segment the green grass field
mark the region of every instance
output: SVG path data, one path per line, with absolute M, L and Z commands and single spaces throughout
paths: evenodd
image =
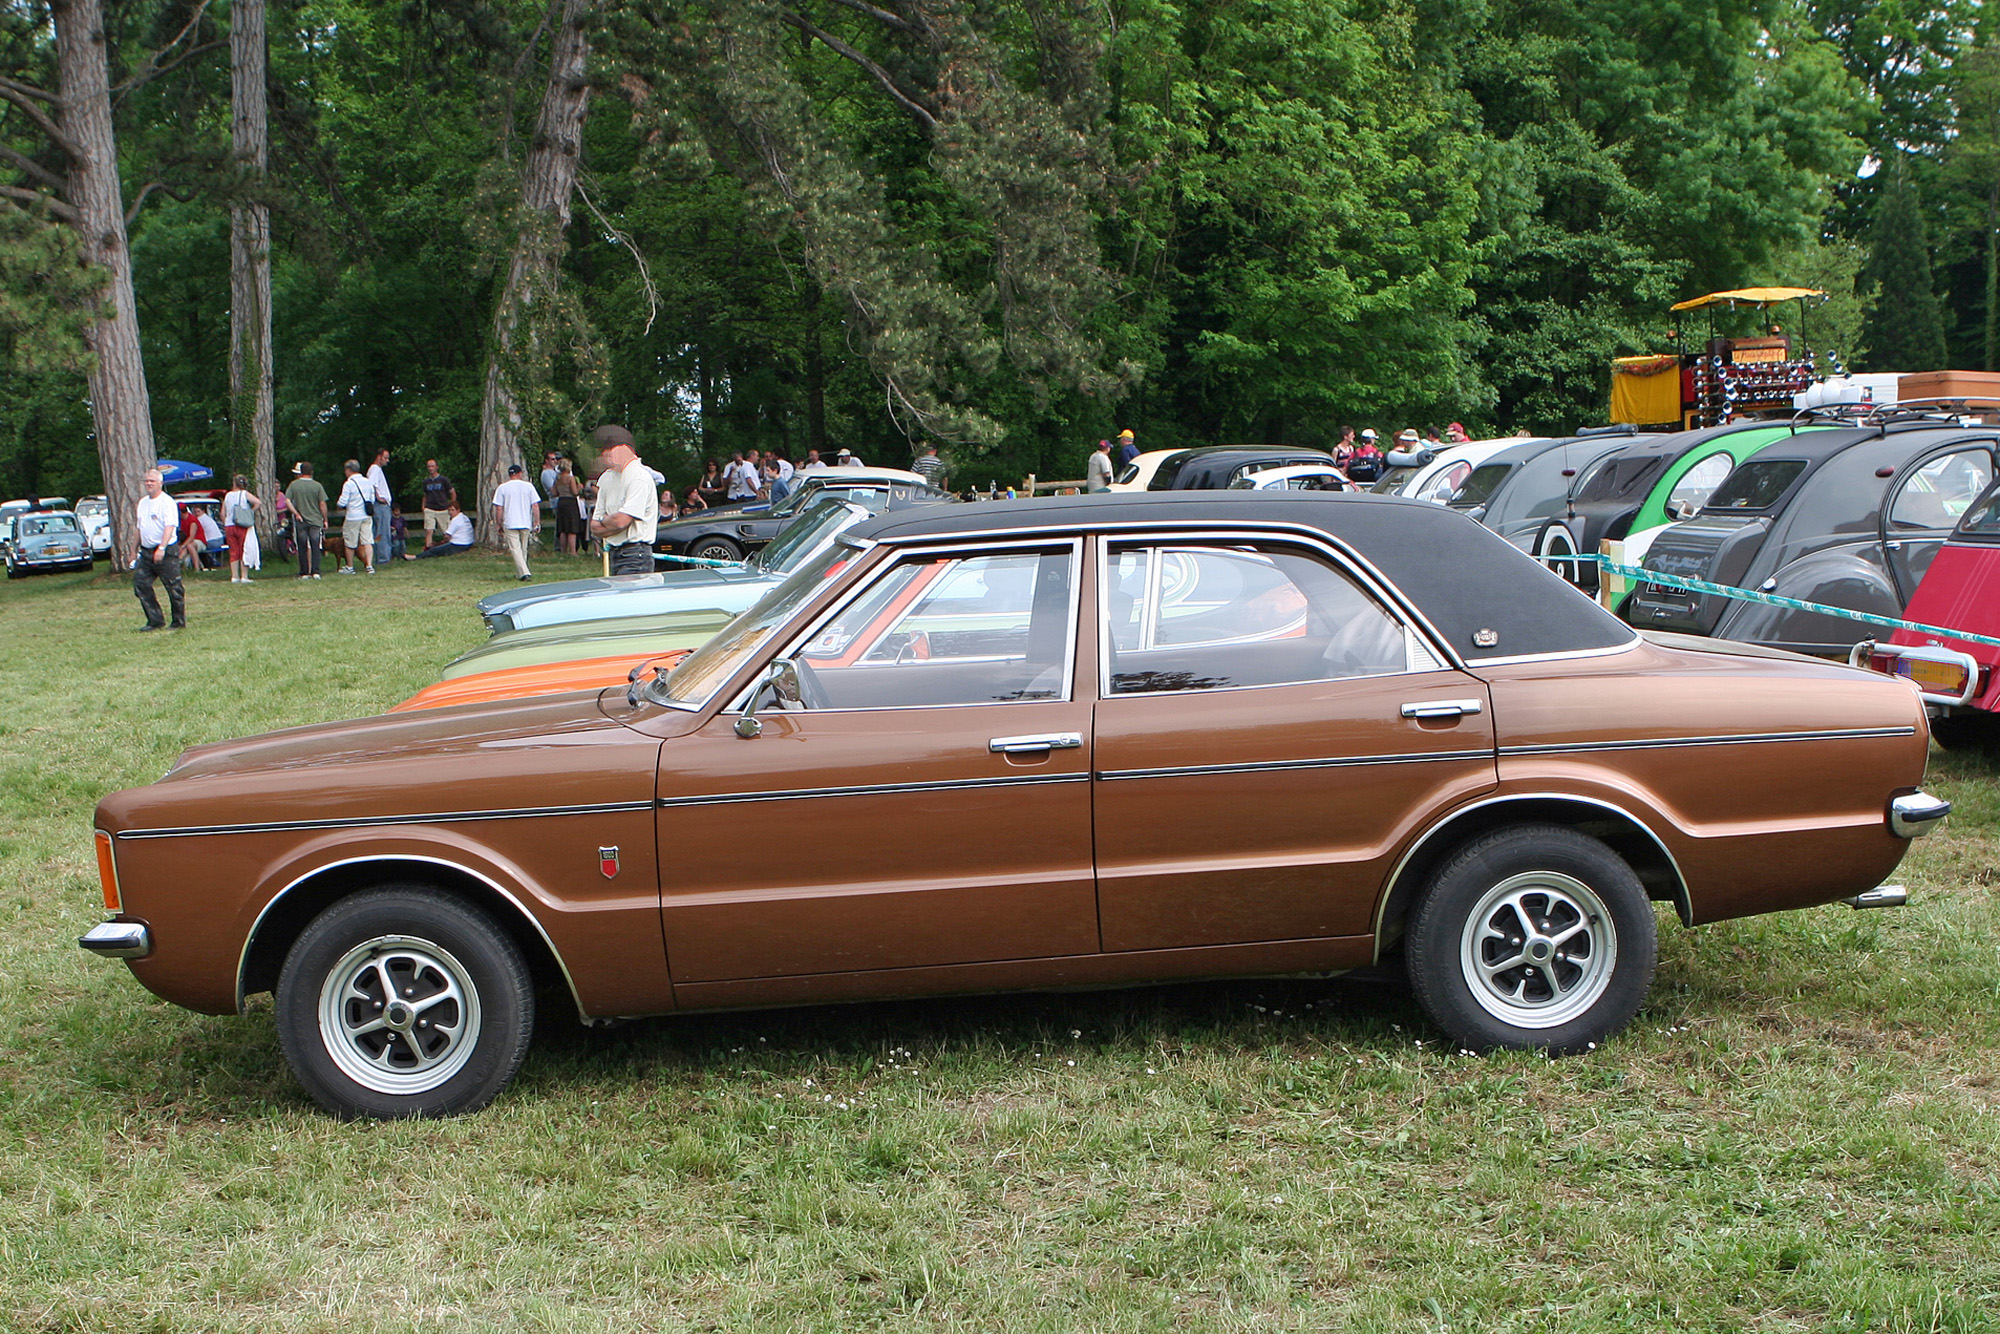
M 1952 821 L 1905 861 L 1911 907 L 1866 914 L 1831 906 L 1687 932 L 1664 918 L 1659 983 L 1627 1033 L 1580 1059 L 1455 1056 L 1393 985 L 1270 982 L 671 1018 L 589 1033 L 549 1011 L 519 1081 L 486 1112 L 448 1123 L 342 1125 L 318 1113 L 286 1074 L 263 996 L 247 1019 L 202 1017 L 168 1006 L 72 942 L 100 916 L 88 817 L 103 792 L 156 779 L 185 744 L 378 711 L 431 681 L 446 659 L 483 638 L 472 600 L 513 584 L 504 560 L 480 554 L 309 584 L 191 579 L 189 631 L 145 636 L 128 585 L 104 576 L 43 576 L 0 588 L 0 1190 L 0 1331 L 581 1330 L 1991 1330 L 2000 1326 L 2000 793 L 1993 768 L 1935 754 L 1931 788 L 1959 803 Z M 539 579 L 595 572 L 581 561 L 539 563 Z

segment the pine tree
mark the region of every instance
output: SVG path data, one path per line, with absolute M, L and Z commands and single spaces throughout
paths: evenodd
M 1934 290 L 1929 242 L 1917 189 L 1899 157 L 1883 168 L 1893 173 L 1884 189 L 1872 230 L 1866 280 L 1880 293 L 1864 331 L 1869 370 L 1912 372 L 1944 368 L 1945 346 L 1941 307 Z

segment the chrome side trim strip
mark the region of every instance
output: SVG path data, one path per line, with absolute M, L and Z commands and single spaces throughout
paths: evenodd
M 1580 742 L 1547 743 L 1499 747 L 1499 755 L 1503 758 L 1558 754 L 1765 743 L 1904 737 L 1916 734 L 1914 726 L 1736 734 Z
M 1092 776 L 1086 772 L 1047 775 L 1029 775 L 781 790 L 764 792 L 732 793 L 659 798 L 656 805 L 661 809 L 734 803 L 797 800 L 870 795 L 914 794 L 930 792 L 1082 782 L 1087 782 Z
M 272 908 L 294 889 L 308 880 L 341 867 L 377 862 L 385 863 L 410 862 L 441 866 L 468 876 L 486 886 L 503 899 L 533 928 L 556 962 L 581 1020 L 588 1022 L 591 1017 L 583 1010 L 579 992 L 566 962 L 541 922 L 521 901 L 518 896 L 490 877 L 463 864 L 440 857 L 403 853 L 341 859 L 315 867 L 286 884 L 260 911 L 246 936 L 237 964 L 236 1007 L 239 1015 L 243 1013 L 246 996 L 244 986 L 249 952 Z
M 120 840 L 183 837 L 251 833 L 469 822 L 506 819 L 538 818 L 651 810 L 652 802 L 641 801 L 497 810 L 428 813 L 390 816 L 338 818 L 153 829 L 125 830 L 115 836 Z
M 1597 807 L 1623 817 L 1643 831 L 1656 847 L 1672 871 L 1678 890 L 1673 902 L 1684 926 L 1693 921 L 1692 903 L 1685 876 L 1670 850 L 1650 825 L 1614 803 L 1573 793 L 1545 792 L 1515 793 L 1481 799 L 1453 809 L 1440 816 L 1412 843 L 1396 864 L 1380 889 L 1371 929 L 1374 941 L 1374 964 L 1382 959 L 1384 918 L 1393 892 L 1410 861 L 1440 832 L 1466 815 L 1484 808 L 1500 804 L 1555 800 Z
M 1490 749 L 1403 753 L 1274 761 L 1264 761 L 1100 771 L 1095 776 L 1102 781 L 1338 768 L 1348 767 L 1435 762 L 1490 761 L 1494 755 Z

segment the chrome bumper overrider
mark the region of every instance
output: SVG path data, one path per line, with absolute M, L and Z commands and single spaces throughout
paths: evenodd
M 108 921 L 99 924 L 78 940 L 79 947 L 107 958 L 132 959 L 143 958 L 151 953 L 152 946 L 148 927 L 143 923 Z
M 1869 891 L 1840 900 L 1843 904 L 1857 910 L 1866 909 L 1903 906 L 1909 900 L 1906 886 L 1885 884 Z
M 1921 792 L 1894 797 L 1889 805 L 1888 822 L 1893 833 L 1902 838 L 1914 838 L 1930 832 L 1951 810 L 1951 803 Z

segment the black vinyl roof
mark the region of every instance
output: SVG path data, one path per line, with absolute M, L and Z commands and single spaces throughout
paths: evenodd
M 1047 531 L 1050 535 L 1189 524 L 1278 524 L 1321 532 L 1379 570 L 1417 606 L 1457 652 L 1468 661 L 1618 647 L 1634 641 L 1634 632 L 1571 585 L 1465 515 L 1434 504 L 1363 493 L 1300 493 L 1241 491 L 1190 491 L 1076 496 L 944 506 L 879 517 L 850 529 L 850 536 L 890 543 Z

